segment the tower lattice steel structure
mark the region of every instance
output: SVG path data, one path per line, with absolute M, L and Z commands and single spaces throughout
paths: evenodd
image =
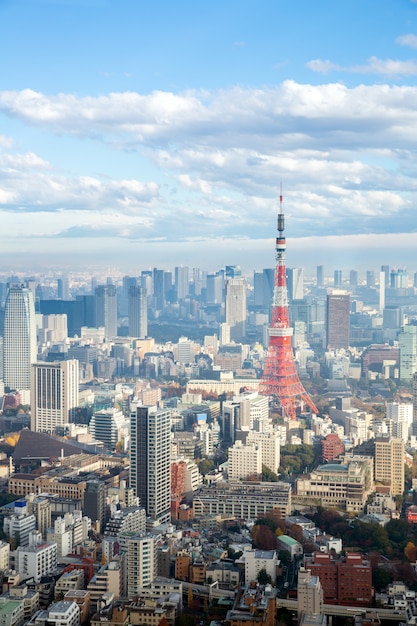
M 285 416 L 295 420 L 297 408 L 307 404 L 314 413 L 318 412 L 312 400 L 300 381 L 295 365 L 291 342 L 293 331 L 289 322 L 288 296 L 286 280 L 286 240 L 284 234 L 284 216 L 282 208 L 282 188 L 280 198 L 280 205 L 278 217 L 278 235 L 276 239 L 276 262 L 272 308 L 272 319 L 269 331 L 269 346 L 263 375 L 260 382 L 259 393 L 263 395 L 268 395 L 277 399 Z

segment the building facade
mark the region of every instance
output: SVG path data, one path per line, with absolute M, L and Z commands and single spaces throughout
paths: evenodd
M 76 359 L 54 363 L 37 363 L 32 365 L 31 390 L 31 430 L 52 433 L 57 426 L 62 426 L 72 421 L 73 412 L 79 404 L 79 364 Z
M 169 410 L 159 410 L 155 407 L 147 406 L 138 406 L 131 416 L 130 484 L 134 491 L 135 496 L 139 497 L 141 506 L 145 508 L 148 516 L 153 520 L 161 523 L 168 522 L 170 518 L 170 437 L 171 423 Z

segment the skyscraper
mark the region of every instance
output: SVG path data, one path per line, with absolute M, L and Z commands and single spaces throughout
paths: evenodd
M 386 485 L 390 485 L 390 491 L 393 496 L 398 495 L 402 495 L 404 491 L 404 475 L 405 453 L 405 445 L 403 440 L 389 437 L 379 437 L 375 439 L 375 481 Z
M 105 327 L 105 334 L 106 338 L 112 338 L 117 336 L 117 296 L 116 287 L 113 285 L 98 285 L 95 290 L 96 327 Z
M 230 335 L 232 340 L 238 342 L 243 340 L 246 336 L 246 319 L 247 315 L 246 304 L 246 282 L 244 278 L 241 277 L 237 278 L 228 278 L 226 281 L 226 303 L 225 307 L 226 317 L 226 322 L 230 328 Z
M 147 315 L 147 296 L 146 291 L 143 287 L 137 286 L 130 286 L 128 293 L 128 309 L 129 331 L 129 337 L 145 338 L 147 335 L 147 328 L 148 324 Z
M 189 293 L 189 267 L 180 266 L 175 268 L 175 284 L 177 295 L 177 300 L 180 300 L 186 297 Z
M 334 287 L 336 288 L 340 288 L 342 285 L 342 271 L 340 270 L 334 270 Z
M 399 376 L 401 382 L 411 382 L 414 374 L 417 370 L 417 326 L 408 325 L 404 325 L 401 329 L 398 337 L 400 353 L 400 367 Z
M 155 407 L 149 406 L 138 406 L 131 416 L 130 484 L 134 491 L 134 495 L 140 497 L 140 505 L 145 508 L 148 516 L 159 523 L 164 523 L 170 521 L 170 410 L 159 410 Z
M 316 267 L 317 285 L 317 287 L 322 288 L 324 285 L 324 267 L 321 265 L 320 265 Z
M 304 273 L 303 268 L 287 268 L 287 284 L 288 294 L 290 301 L 295 300 L 302 300 L 304 296 Z
M 6 298 L 4 322 L 3 343 L 3 373 L 5 386 L 23 392 L 27 392 L 24 399 L 25 403 L 29 401 L 31 374 L 31 365 L 36 362 L 37 354 L 35 313 L 33 297 L 30 290 L 21 285 L 11 285 Z
M 350 341 L 350 295 L 345 293 L 334 293 L 327 295 L 327 336 L 326 343 L 327 347 L 331 349 L 348 348 Z
M 71 421 L 74 409 L 79 405 L 79 362 L 74 359 L 55 363 L 37 363 L 32 365 L 31 398 L 31 430 L 36 431 L 52 433 L 57 426 L 61 426 Z

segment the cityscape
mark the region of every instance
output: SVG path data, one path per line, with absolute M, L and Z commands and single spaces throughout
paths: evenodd
M 2 0 L 0 8 L 0 626 L 417 626 L 417 259 L 416 254 L 417 0 L 315 0 L 210 0 L 153 0 Z

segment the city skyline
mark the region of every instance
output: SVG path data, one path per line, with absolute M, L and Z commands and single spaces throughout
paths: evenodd
M 237 0 L 200 5 L 184 0 L 173 5 L 164 0 L 151 4 L 126 0 L 121 5 L 105 0 L 26 0 L 0 3 L 0 18 L 4 27 L 0 49 L 4 62 L 0 100 L 0 266 L 17 271 L 29 267 L 36 271 L 52 266 L 66 268 L 113 266 L 134 273 L 135 267 L 204 266 L 210 270 L 236 261 L 245 269 L 274 266 L 274 242 L 280 180 L 284 186 L 284 210 L 287 217 L 288 266 L 304 267 L 322 264 L 341 268 L 377 268 L 382 263 L 413 268 L 415 241 L 415 154 L 417 75 L 417 2 L 410 0 L 356 0 L 335 6 L 330 0 L 285 2 Z

